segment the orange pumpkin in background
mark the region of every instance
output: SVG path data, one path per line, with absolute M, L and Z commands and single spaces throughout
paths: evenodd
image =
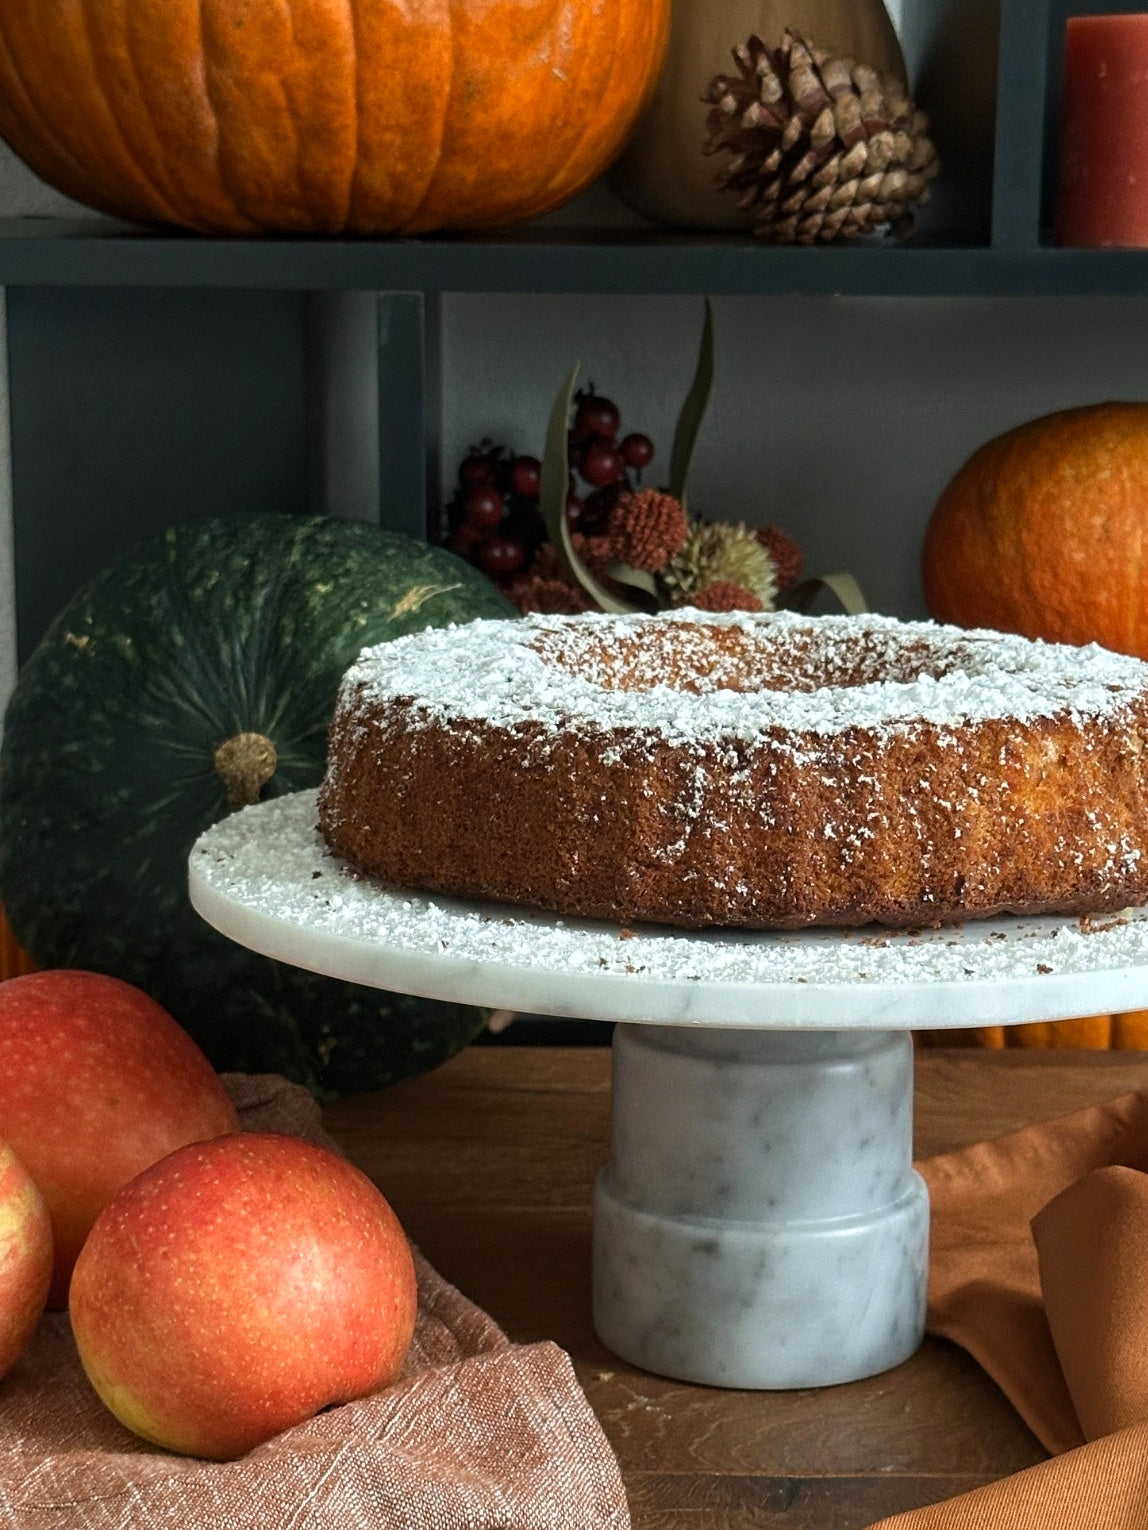
M 930 613 L 939 620 L 966 626 L 984 626 L 1071 644 L 1096 644 L 1148 658 L 1148 403 L 1123 402 L 1081 407 L 1040 417 L 992 439 L 973 454 L 942 493 L 927 527 L 922 556 L 924 595 Z
M 926 1046 L 1014 1049 L 1063 1048 L 1148 1050 L 1148 1009 L 1118 1014 L 1106 1014 L 1066 1020 L 1004 1026 L 998 1025 L 960 1030 L 924 1031 L 917 1033 L 917 1039 Z
M 1032 420 L 987 442 L 970 457 L 941 495 L 927 528 L 922 557 L 924 593 L 929 612 L 937 619 L 963 626 L 985 626 L 1059 642 L 1099 645 L 1148 658 L 1148 403 L 1115 402 L 1061 411 Z M 1148 1048 L 1148 1010 L 1133 1013 L 958 1032 L 925 1032 L 925 1044 L 1018 1047 Z
M 669 0 L 406 0 L 403 4 L 356 0 L 282 0 L 274 5 L 224 0 L 0 0 L 0 133 L 39 176 L 81 202 L 130 220 L 165 223 L 211 233 L 410 233 L 497 225 L 536 216 L 567 200 L 592 181 L 618 152 L 654 87 L 669 37 Z

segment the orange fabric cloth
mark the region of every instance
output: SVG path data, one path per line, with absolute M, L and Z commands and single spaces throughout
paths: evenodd
M 881 1521 L 877 1530 L 1146 1530 L 1148 1515 L 1148 1094 L 1136 1092 L 1097 1106 L 917 1164 L 930 1188 L 932 1211 L 927 1327 L 967 1349 L 999 1385 L 1052 1455 L 1051 1460 L 958 1498 Z
M 882 1520 L 870 1530 L 1144 1530 L 1148 1522 L 1148 1424 L 1141 1424 L 1081 1447 L 992 1484 L 944 1502 Z

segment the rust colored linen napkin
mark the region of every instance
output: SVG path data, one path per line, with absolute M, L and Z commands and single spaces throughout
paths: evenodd
M 967 1495 L 879 1522 L 872 1530 L 1131 1530 L 1148 1528 L 1148 1094 L 1138 1092 L 917 1164 L 930 1188 L 932 1211 L 927 1328 L 966 1348 L 997 1382 L 1053 1458 Z
M 555 1343 L 511 1344 L 492 1319 L 446 1282 L 415 1250 L 420 1306 L 412 1349 L 399 1381 L 370 1398 L 328 1410 L 235 1461 L 221 1464 L 173 1455 L 148 1445 L 124 1429 L 95 1397 L 80 1367 L 65 1313 L 46 1316 L 28 1352 L 0 1386 L 0 1525 L 27 1530 L 276 1530 L 356 1530 L 369 1525 L 395 1530 L 628 1530 L 629 1513 L 616 1459 L 577 1381 L 569 1357 Z M 246 1129 L 287 1131 L 333 1146 L 306 1091 L 278 1077 L 225 1077 Z

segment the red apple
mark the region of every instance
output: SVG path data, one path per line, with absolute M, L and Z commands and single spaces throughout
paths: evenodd
M 403 1229 L 385 1198 L 366 1175 L 340 1156 L 300 1139 L 274 1133 L 247 1133 L 183 1147 L 136 1178 L 102 1211 L 76 1264 L 70 1295 L 71 1321 L 81 1360 L 97 1393 L 122 1423 L 146 1439 L 180 1453 L 229 1460 L 331 1404 L 353 1400 L 384 1387 L 399 1373 L 413 1334 L 417 1294 L 412 1256 Z
M 48 1210 L 32 1178 L 8 1144 L 0 1142 L 0 1377 L 7 1373 L 23 1352 L 45 1308 L 53 1266 L 52 1232 Z
M 99 1211 L 129 1179 L 180 1145 L 239 1129 L 237 1113 L 217 1074 L 193 1040 L 161 1006 L 137 988 L 109 976 L 84 971 L 56 970 L 22 975 L 0 983 L 0 1139 L 7 1140 L 41 1191 L 51 1216 L 56 1258 L 48 1305 L 64 1308 L 72 1266 Z

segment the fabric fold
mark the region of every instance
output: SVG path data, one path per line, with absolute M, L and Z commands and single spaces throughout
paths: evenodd
M 1148 1173 L 1117 1164 L 1087 1173 L 1041 1209 L 1032 1223 L 1046 1317 L 1059 1363 L 1085 1438 L 1095 1440 L 1148 1419 Z
M 1106 1103 L 918 1163 L 932 1196 L 927 1329 L 964 1347 L 994 1379 L 1051 1454 L 1050 1460 L 957 1498 L 882 1520 L 872 1530 L 1141 1530 L 1148 1517 L 1148 1092 L 1134 1091 Z
M 1038 1256 L 1030 1224 L 1049 1202 L 1091 1171 L 1117 1165 L 1139 1170 L 1148 1169 L 1148 1093 L 1135 1091 L 1099 1105 L 916 1164 L 930 1190 L 931 1216 L 927 1329 L 964 1347 L 999 1385 L 1044 1446 L 1055 1455 L 1084 1443 L 1085 1436 L 1059 1360 L 1044 1305 Z
M 1018 1473 L 952 1499 L 881 1520 L 869 1530 L 1143 1530 L 1148 1520 L 1148 1424 L 1141 1424 L 1054 1457 Z

